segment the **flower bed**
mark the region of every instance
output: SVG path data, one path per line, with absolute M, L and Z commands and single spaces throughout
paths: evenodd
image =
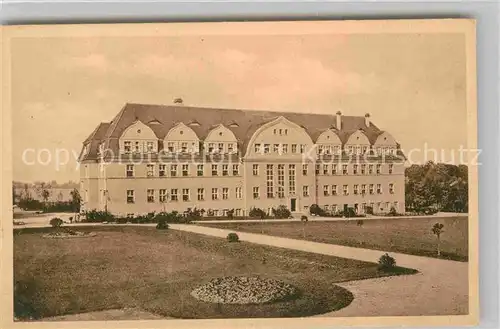
M 243 276 L 239 277 L 226 277 L 213 279 L 207 283 L 193 290 L 190 295 L 195 298 L 207 302 L 225 304 L 260 304 L 295 298 L 298 294 L 298 290 L 293 286 L 278 280 L 255 277 L 250 277 Z
M 92 237 L 96 235 L 94 232 L 83 232 L 64 230 L 66 231 L 58 231 L 47 233 L 42 236 L 45 238 L 75 238 Z

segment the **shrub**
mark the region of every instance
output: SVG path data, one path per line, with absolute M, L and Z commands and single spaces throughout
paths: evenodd
M 50 225 L 55 228 L 59 228 L 63 223 L 63 220 L 59 218 L 55 217 L 50 220 Z
M 390 271 L 394 269 L 396 265 L 396 262 L 394 258 L 393 258 L 386 253 L 380 257 L 378 263 L 378 269 L 382 271 Z
M 91 210 L 84 213 L 85 218 L 84 222 L 110 222 L 114 221 L 114 217 L 110 212 L 104 211 Z
M 396 207 L 391 207 L 390 212 L 389 210 L 388 216 L 397 216 L 398 214 L 395 208 Z
M 186 212 L 184 214 L 184 218 L 178 218 L 179 222 L 188 223 L 189 223 L 192 221 L 199 221 L 203 219 L 203 213 L 206 212 L 202 209 L 192 208 L 188 208 Z
M 316 204 L 312 204 L 310 207 L 310 211 L 309 209 L 311 215 L 321 216 L 325 216 L 326 214 L 324 210 Z
M 158 222 L 156 226 L 156 229 L 164 230 L 169 228 L 169 225 L 167 223 L 165 218 L 161 218 Z
M 373 207 L 369 206 L 368 205 L 365 209 L 366 214 L 373 215 Z
M 234 218 L 234 214 L 235 210 L 233 209 L 229 210 L 228 209 L 227 215 L 228 219 L 232 219 Z
M 125 217 L 120 217 L 122 218 L 117 218 L 116 221 L 118 224 L 125 224 L 127 223 L 129 219 Z
M 286 219 L 290 217 L 291 216 L 291 212 L 283 205 L 281 205 L 276 209 L 273 208 L 272 211 L 274 218 L 281 219 Z
M 264 219 L 266 216 L 266 212 L 263 210 L 259 208 L 255 208 L 255 207 L 251 209 L 249 213 L 249 216 L 253 218 L 259 218 Z
M 356 217 L 356 214 L 354 208 L 350 207 L 345 210 L 344 211 L 343 215 L 348 218 L 352 217 Z
M 308 217 L 304 215 L 301 216 L 301 221 L 306 222 L 308 221 Z
M 238 242 L 239 240 L 239 236 L 235 233 L 229 233 L 226 238 L 228 242 Z

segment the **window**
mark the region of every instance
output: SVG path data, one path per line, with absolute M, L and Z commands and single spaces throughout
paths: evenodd
M 323 188 L 323 192 L 324 196 L 328 196 L 330 195 L 329 190 L 329 185 L 324 185 Z
M 295 164 L 290 164 L 289 167 L 289 194 L 291 195 L 295 195 L 296 191 L 296 169 Z
M 284 198 L 285 194 L 284 189 L 284 168 L 285 168 L 284 164 L 278 164 L 278 198 Z
M 149 203 L 153 203 L 154 201 L 154 190 L 152 189 L 148 189 L 147 192 L 147 202 Z
M 235 212 L 235 216 L 238 217 L 242 216 L 242 210 L 240 209 L 236 209 Z
M 253 164 L 252 168 L 253 170 L 253 174 L 254 176 L 258 176 L 259 174 L 259 165 L 257 164 Z
M 389 164 L 388 171 L 389 174 L 392 174 L 393 173 L 393 169 L 394 165 L 393 164 Z
M 329 171 L 329 167 L 328 169 L 329 165 L 327 164 L 323 164 L 323 175 L 328 175 Z
M 332 175 L 337 175 L 338 171 L 338 166 L 336 164 L 332 164 Z
M 181 145 L 181 152 L 183 153 L 187 153 L 188 145 L 188 143 L 186 142 L 182 142 Z
M 214 153 L 215 145 L 214 143 L 209 143 L 208 146 L 208 152 L 210 153 Z
M 154 174 L 154 165 L 152 164 L 148 164 L 147 167 L 147 177 L 152 177 Z
M 170 153 L 174 153 L 175 151 L 174 143 L 172 142 L 168 142 L 167 145 L 167 151 Z
M 353 192 L 356 196 L 358 193 L 358 184 L 354 184 L 353 188 Z
M 197 167 L 197 176 L 203 176 L 204 172 L 204 165 L 202 164 L 198 164 Z
M 373 164 L 370 164 L 368 168 L 369 168 L 368 172 L 370 175 L 373 174 L 373 170 L 374 168 Z
M 233 143 L 229 143 L 228 146 L 228 153 L 233 153 L 234 151 L 234 145 Z
M 288 144 L 282 144 L 282 154 L 287 154 L 288 152 Z
M 253 187 L 253 198 L 255 199 L 259 199 L 260 196 L 259 187 Z
M 332 195 L 334 195 L 334 196 L 338 194 L 337 185 L 332 185 L 332 189 L 331 192 L 332 190 Z
M 229 188 L 222 188 L 222 198 L 223 200 L 227 200 L 229 197 Z
M 273 144 L 273 152 L 275 153 L 279 153 L 279 144 Z
M 147 151 L 151 153 L 152 152 L 154 151 L 154 142 L 152 141 L 147 141 L 146 145 L 147 147 Z
M 343 175 L 347 175 L 348 173 L 348 165 L 342 165 L 342 171 Z
M 227 164 L 223 164 L 222 167 L 222 175 L 224 176 L 228 176 L 228 166 Z
M 284 131 L 285 136 L 286 135 L 288 134 L 288 130 L 286 128 Z
M 316 164 L 315 167 L 315 174 L 318 175 L 320 174 L 320 164 Z
M 334 146 L 334 154 L 339 154 L 341 153 L 341 149 L 340 146 Z
M 397 212 L 399 209 L 399 205 L 398 201 L 395 201 L 394 203 L 394 207 Z
M 235 192 L 237 200 L 238 199 L 242 199 L 242 187 L 236 187 Z
M 200 201 L 204 201 L 204 188 L 198 188 L 197 191 L 197 200 Z
M 178 201 L 178 189 L 171 189 L 171 201 Z
M 189 189 L 182 189 L 182 197 L 183 201 L 189 201 L 190 199 L 190 194 Z
M 348 191 L 348 185 L 343 185 L 343 195 L 348 195 L 349 194 Z
M 212 200 L 218 200 L 218 188 L 212 188 Z
M 134 165 L 126 165 L 126 176 L 129 177 L 133 177 L 134 175 Z
M 297 153 L 297 144 L 291 144 L 291 153 Z
M 321 155 L 322 154 L 324 153 L 324 147 L 323 145 L 319 145 L 317 150 L 317 154 Z
M 381 172 L 381 164 L 377 164 L 376 170 L 376 174 L 380 174 Z
M 363 164 L 361 166 L 361 173 L 363 176 L 366 172 L 366 166 L 367 165 Z
M 135 201 L 135 199 L 134 190 L 127 190 L 127 203 L 134 203 Z
M 337 213 L 338 211 L 338 207 L 335 203 L 333 206 L 332 204 L 332 213 Z
M 211 168 L 212 174 L 212 176 L 217 176 L 218 174 L 218 165 L 216 164 L 212 164 Z
M 385 205 L 387 210 L 390 210 L 390 202 L 386 202 Z
M 160 177 L 164 177 L 166 174 L 166 165 L 162 164 L 160 164 L 159 167 L 159 175 Z
M 374 184 L 370 184 L 369 187 L 369 194 L 373 195 L 374 193 Z
M 166 189 L 160 189 L 159 192 L 159 201 L 162 202 L 166 202 L 167 200 L 167 198 Z
M 264 144 L 264 153 L 266 154 L 270 153 L 270 144 Z
M 309 195 L 309 186 L 303 186 L 303 195 L 304 197 L 308 197 Z
M 237 164 L 233 164 L 232 169 L 232 175 L 234 176 L 238 176 L 239 174 L 239 165 Z
M 389 185 L 389 192 L 390 194 L 394 194 L 394 185 L 395 184 L 391 183 Z
M 363 146 L 362 149 L 362 153 L 365 154 L 368 152 L 368 147 L 367 146 Z
M 361 187 L 361 194 L 364 195 L 366 194 L 366 184 L 362 184 Z
M 356 175 L 358 174 L 358 166 L 359 165 L 355 164 L 353 166 L 353 174 Z
M 254 144 L 254 152 L 259 153 L 261 152 L 261 144 Z
M 377 194 L 382 194 L 382 191 L 381 184 L 377 184 Z
M 302 167 L 302 172 L 303 176 L 307 176 L 308 174 L 308 164 L 303 164 Z
M 267 183 L 267 198 L 273 198 L 274 196 L 274 190 L 273 171 L 273 166 L 272 164 L 268 164 L 266 167 Z
M 301 144 L 300 147 L 300 152 L 301 154 L 305 152 L 306 145 L 305 144 Z
M 138 141 L 136 141 L 135 144 L 134 152 L 140 152 L 140 146 Z
M 171 164 L 170 171 L 170 176 L 172 177 L 176 177 L 177 175 L 177 165 L 175 164 Z
M 131 141 L 124 141 L 124 152 L 126 153 L 130 153 L 131 151 Z
M 224 153 L 224 144 L 222 143 L 218 143 L 218 152 L 220 153 Z

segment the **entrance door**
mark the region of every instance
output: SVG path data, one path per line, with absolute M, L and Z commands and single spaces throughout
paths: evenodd
M 296 199 L 294 198 L 291 199 L 290 210 L 291 212 L 295 212 L 296 210 Z

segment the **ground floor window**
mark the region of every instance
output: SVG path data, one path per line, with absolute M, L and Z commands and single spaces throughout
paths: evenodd
M 159 192 L 159 201 L 161 202 L 165 202 L 166 200 L 166 189 L 160 189 Z
M 183 201 L 188 201 L 190 200 L 190 196 L 189 189 L 183 189 L 182 191 L 183 197 Z
M 127 203 L 134 203 L 135 201 L 135 199 L 134 190 L 127 190 Z
M 147 202 L 149 203 L 153 203 L 154 201 L 154 190 L 152 189 L 148 189 L 147 192 Z
M 178 201 L 178 189 L 171 189 L 171 201 Z

